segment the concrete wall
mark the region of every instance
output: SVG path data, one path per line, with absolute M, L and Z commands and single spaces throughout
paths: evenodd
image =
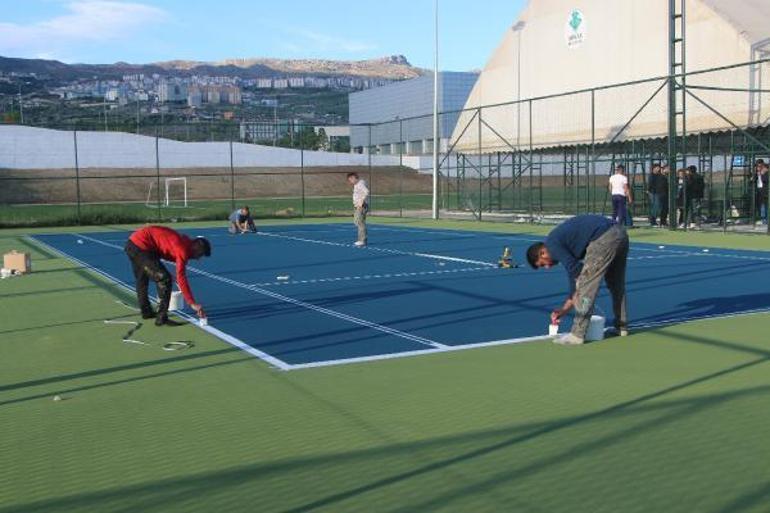
M 73 132 L 12 125 L 0 126 L 0 169 L 68 169 L 75 167 L 75 136 Z M 77 155 L 79 168 L 124 169 L 151 169 L 156 167 L 156 139 L 152 137 L 113 132 L 85 132 L 77 132 Z M 158 139 L 159 164 L 163 168 L 213 168 L 230 167 L 230 150 L 228 142 L 182 142 L 165 139 Z M 299 150 L 240 143 L 233 143 L 233 166 L 238 167 L 292 168 L 300 167 L 303 156 Z M 368 166 L 369 155 L 312 151 L 304 151 L 304 167 L 331 167 Z M 372 165 L 378 167 L 399 165 L 399 157 L 371 155 Z M 416 169 L 427 166 L 418 157 L 404 157 L 402 165 Z

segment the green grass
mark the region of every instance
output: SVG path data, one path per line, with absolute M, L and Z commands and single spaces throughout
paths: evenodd
M 0 283 L 0 512 L 363 512 L 722 512 L 766 511 L 769 500 L 770 349 L 767 345 L 770 315 L 757 315 L 693 323 L 641 333 L 580 348 L 565 348 L 542 342 L 338 367 L 283 373 L 191 327 L 160 329 L 145 324 L 136 336 L 155 345 L 171 340 L 193 340 L 195 348 L 178 354 L 119 342 L 125 327 L 104 325 L 103 319 L 135 316 L 114 301 L 125 298 L 113 287 L 57 257 L 34 250 L 34 274 Z M 633 235 L 646 241 L 770 250 L 767 238 L 651 231 Z M 0 251 L 28 248 L 21 237 L 31 230 L 0 231 Z M 514 226 L 444 221 L 441 227 L 513 232 Z M 544 233 L 546 228 L 526 226 L 527 233 Z M 424 220 L 409 226 L 437 226 Z
M 98 225 L 156 222 L 200 221 L 226 219 L 232 210 L 232 202 L 228 200 L 212 200 L 208 201 L 190 201 L 187 208 L 171 206 L 148 206 L 143 203 L 86 203 L 81 205 L 79 223 L 77 205 L 0 205 L 0 228 L 50 226 Z M 303 213 L 302 197 L 236 199 L 235 206 L 249 205 L 254 217 L 264 219 L 300 217 Z M 304 204 L 304 215 L 310 217 L 331 217 L 348 214 L 353 211 L 350 196 L 330 196 L 326 197 L 306 197 Z M 432 199 L 430 194 L 404 194 L 406 195 L 373 196 L 372 207 L 375 211 L 397 212 L 402 209 L 430 209 Z

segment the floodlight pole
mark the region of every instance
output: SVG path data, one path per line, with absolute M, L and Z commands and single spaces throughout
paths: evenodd
M 439 69 L 438 46 L 439 42 L 438 11 L 439 0 L 434 0 L 434 58 L 433 109 L 433 185 L 432 208 L 432 216 L 434 220 L 439 219 L 439 203 L 438 199 L 439 177 L 439 146 L 440 142 L 439 135 L 439 122 L 438 118 L 439 102 L 438 92 L 439 78 Z

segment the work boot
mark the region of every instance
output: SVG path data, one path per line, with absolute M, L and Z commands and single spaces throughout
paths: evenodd
M 156 317 L 156 313 L 152 310 L 148 310 L 146 311 L 142 311 L 141 316 L 143 320 L 152 319 Z
M 181 323 L 169 318 L 167 314 L 160 314 L 156 317 L 155 324 L 157 326 L 169 326 L 171 327 L 180 326 L 184 323 Z

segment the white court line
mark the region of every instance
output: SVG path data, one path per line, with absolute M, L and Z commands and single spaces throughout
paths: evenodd
M 666 253 L 671 255 L 694 256 L 716 257 L 737 259 L 741 259 L 757 261 L 770 261 L 770 256 L 766 257 L 747 255 L 742 255 L 726 253 L 716 253 L 712 251 L 719 251 L 720 248 L 707 248 L 710 252 L 701 252 L 678 250 L 654 248 L 641 248 L 632 246 L 631 250 Z
M 448 352 L 484 347 L 515 344 L 545 340 L 549 338 L 547 335 L 495 341 L 480 343 L 473 343 L 454 346 L 448 346 L 398 353 L 384 354 L 362 357 L 315 362 L 304 364 L 289 364 L 244 344 L 243 350 L 269 362 L 275 362 L 274 366 L 286 371 L 323 367 L 353 363 L 360 363 L 420 355 Z M 695 317 L 683 317 L 647 323 L 631 323 L 631 327 L 637 329 L 652 328 L 695 321 L 714 320 L 770 312 L 770 309 L 757 309 L 721 315 L 706 315 Z M 44 243 L 35 239 L 30 239 L 35 242 L 48 248 L 52 251 L 72 260 L 78 263 L 84 267 L 104 276 L 130 290 L 128 286 L 119 280 Z M 231 342 L 227 338 L 243 343 L 224 333 L 206 326 L 205 330 L 226 341 Z M 687 256 L 699 255 L 704 256 L 714 256 L 701 253 L 680 252 Z M 86 237 L 101 244 L 112 247 L 117 247 L 98 240 Z M 671 258 L 672 256 L 661 255 L 660 258 Z M 189 315 L 183 314 L 185 318 L 191 319 Z M 659 258 L 657 257 L 638 257 L 642 258 Z M 663 251 L 649 249 L 646 251 Z
M 247 284 L 204 271 L 188 265 L 187 269 L 192 272 L 220 282 L 228 284 L 282 301 L 297 306 L 366 327 L 421 344 L 436 348 L 442 348 L 447 346 L 438 342 L 369 321 L 289 297 L 252 285 Z M 107 247 L 123 249 L 116 245 L 83 235 L 75 234 L 77 236 Z
M 547 334 L 542 336 L 526 337 L 485 342 L 456 345 L 448 345 L 442 348 L 437 349 L 421 350 L 389 354 L 384 354 L 336 360 L 330 360 L 315 362 L 304 364 L 296 364 L 292 366 L 292 370 L 297 370 L 313 368 L 318 368 L 356 363 L 361 363 L 430 354 L 439 354 L 479 348 L 526 343 L 540 341 L 550 338 Z
M 275 281 L 251 284 L 258 287 L 291 285 L 324 283 L 357 280 L 370 280 L 409 277 L 415 277 L 448 274 L 465 273 L 481 271 L 488 271 L 492 269 L 486 267 L 473 267 L 469 268 L 464 268 L 433 271 L 412 272 L 392 273 L 377 275 L 347 276 L 343 277 L 322 278 L 302 280 L 293 280 Z
M 344 247 L 406 256 L 413 256 L 431 259 L 456 262 L 496 268 L 497 264 L 482 261 L 425 253 L 411 252 L 367 246 L 361 248 L 357 248 L 352 244 L 327 241 L 264 232 L 258 232 L 257 235 L 272 237 L 303 242 L 340 247 Z
M 201 326 L 194 317 L 184 312 L 174 311 L 173 313 L 183 318 L 193 325 L 237 348 L 252 355 L 281 370 L 291 370 L 291 365 L 267 353 L 261 351 L 230 335 L 211 326 Z M 57 249 L 33 237 L 27 237 L 28 240 L 50 251 L 74 262 L 82 267 L 111 281 L 130 292 L 135 293 L 134 288 L 121 280 L 63 251 Z M 79 237 L 91 239 L 92 238 L 80 235 Z M 107 245 L 110 247 L 118 247 L 113 245 Z M 158 298 L 154 298 L 156 302 Z

